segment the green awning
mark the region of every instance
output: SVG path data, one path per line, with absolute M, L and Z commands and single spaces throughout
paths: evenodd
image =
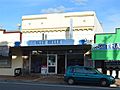
M 120 50 L 92 50 L 92 60 L 120 60 Z

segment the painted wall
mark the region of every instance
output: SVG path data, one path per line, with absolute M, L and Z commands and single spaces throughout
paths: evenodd
M 20 42 L 21 40 L 21 33 L 19 32 L 8 32 L 4 30 L 0 30 L 0 46 L 8 45 L 9 46 L 14 46 L 14 44 L 16 41 Z
M 80 42 L 78 41 L 84 39 L 91 40 L 93 41 L 90 43 L 94 43 L 94 33 L 95 35 L 94 31 L 74 31 L 73 34 L 74 32 L 73 37 L 74 41 L 75 39 L 75 43 L 74 44 L 76 45 Z
M 100 34 L 98 33 L 103 33 L 103 29 L 102 24 L 98 19 L 97 17 L 93 18 L 95 19 L 94 23 L 95 27 L 95 33 L 98 34 L 96 33 Z
M 119 39 L 120 35 L 120 28 L 117 28 L 116 31 L 116 33 L 109 33 L 105 34 L 107 33 L 101 34 L 96 34 L 95 39 L 95 43 L 98 44 L 102 44 L 109 45 L 110 43 L 110 48 L 108 45 L 107 47 L 109 48 L 105 49 L 101 50 L 103 49 L 99 50 L 101 49 L 97 50 L 92 50 L 92 59 L 95 60 L 120 60 L 120 50 L 118 49 L 119 47 L 118 45 L 116 50 L 115 47 L 116 47 L 115 44 L 116 46 L 115 42 L 116 43 L 120 44 L 120 37 Z
M 70 25 L 70 21 L 71 17 L 73 20 L 73 24 L 74 28 L 76 26 L 94 26 L 94 18 L 95 14 L 92 10 L 90 13 L 90 11 L 88 12 L 81 12 L 65 13 L 59 13 L 49 14 L 33 15 L 23 16 L 22 19 L 22 27 L 23 31 L 25 29 L 45 28 L 50 28 L 65 27 L 69 27 Z
M 23 40 L 22 44 L 24 47 L 26 41 L 31 40 L 42 40 L 42 34 L 46 35 L 48 40 L 53 39 L 67 39 L 66 31 L 69 26 L 70 28 L 70 21 L 72 18 L 73 24 L 72 23 L 73 29 L 73 38 L 75 41 L 75 45 L 79 44 L 79 40 L 84 39 L 91 40 L 93 44 L 94 42 L 94 37 L 95 33 L 102 33 L 103 31 L 102 27 L 96 16 L 95 12 L 91 11 L 87 11 L 83 12 L 77 12 L 65 13 L 61 13 L 49 14 L 33 15 L 23 16 L 22 19 L 22 29 L 23 35 L 22 40 Z

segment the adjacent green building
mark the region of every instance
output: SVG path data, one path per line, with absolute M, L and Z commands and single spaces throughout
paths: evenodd
M 116 32 L 114 33 L 110 33 L 96 34 L 95 37 L 95 43 L 96 44 L 92 45 L 92 60 L 96 63 L 94 64 L 96 68 L 100 69 L 104 74 L 108 74 L 113 76 L 117 78 L 120 78 L 120 28 L 116 28 Z
M 120 60 L 120 28 L 117 28 L 116 31 L 116 33 L 108 33 L 100 34 L 96 34 L 95 39 L 95 45 L 93 45 L 92 52 L 92 60 Z

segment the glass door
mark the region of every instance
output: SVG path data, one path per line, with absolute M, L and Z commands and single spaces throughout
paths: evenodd
M 48 54 L 47 59 L 47 70 L 48 74 L 57 74 L 57 55 L 55 54 Z

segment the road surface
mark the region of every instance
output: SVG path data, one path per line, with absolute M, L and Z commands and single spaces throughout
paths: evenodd
M 120 90 L 120 88 L 116 87 L 118 88 L 113 87 L 115 88 L 108 87 L 104 87 L 92 86 L 88 86 L 74 85 L 57 85 L 47 84 L 33 83 L 25 83 L 11 82 L 0 82 L 0 90 Z

